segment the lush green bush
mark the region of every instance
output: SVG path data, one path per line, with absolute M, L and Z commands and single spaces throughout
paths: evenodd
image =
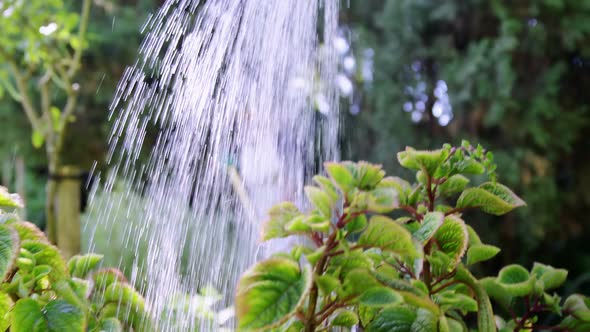
M 103 257 L 93 254 L 72 257 L 67 263 L 55 246 L 51 245 L 43 233 L 31 223 L 18 220 L 15 214 L 7 213 L 22 206 L 17 196 L 9 194 L 5 188 L 0 187 L 0 275 L 2 279 L 0 286 L 0 332 L 9 329 L 16 332 L 47 331 L 71 332 L 88 331 L 120 331 L 124 330 L 149 331 L 151 325 L 142 296 L 127 283 L 122 273 L 115 269 L 96 269 Z
M 500 248 L 482 243 L 475 230 L 462 220 L 462 210 L 479 209 L 491 215 L 502 215 L 526 204 L 507 187 L 497 182 L 492 154 L 465 142 L 457 149 L 447 145 L 437 151 L 419 151 L 409 148 L 397 155 L 401 166 L 416 172 L 417 183 L 412 184 L 398 177 L 386 177 L 380 166 L 362 162 L 327 163 L 325 168 L 330 177 L 317 176 L 313 179 L 319 185 L 306 187 L 306 194 L 314 209 L 304 214 L 293 203 L 283 203 L 272 208 L 263 233 L 264 240 L 303 234 L 314 244 L 297 246 L 289 253 L 281 253 L 257 264 L 244 274 L 240 281 L 236 298 L 236 309 L 242 330 L 321 331 L 359 326 L 368 331 L 472 331 L 476 324 L 478 332 L 547 330 L 590 331 L 590 300 L 580 295 L 571 295 L 563 303 L 558 295 L 550 293 L 565 281 L 568 272 L 535 262 L 530 271 L 519 265 L 510 265 L 503 268 L 496 277 L 477 279 L 469 270 L 470 266 L 487 260 L 498 254 Z M 490 180 L 477 186 L 469 186 L 470 179 L 464 175 L 485 175 Z M 553 314 L 560 317 L 550 328 L 542 322 Z M 512 314 L 506 319 L 496 315 L 504 312 Z M 477 315 L 477 324 L 471 323 L 471 317 Z

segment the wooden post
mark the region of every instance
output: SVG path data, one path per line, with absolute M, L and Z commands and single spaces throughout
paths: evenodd
M 81 236 L 80 217 L 81 197 L 80 193 L 81 185 L 80 172 L 77 168 L 69 166 L 64 166 L 59 169 L 57 180 L 56 201 L 55 218 L 56 216 L 56 243 L 65 257 L 67 259 L 79 253 L 81 246 Z

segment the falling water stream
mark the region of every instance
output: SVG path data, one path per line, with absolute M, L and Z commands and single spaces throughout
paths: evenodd
M 190 300 L 185 305 L 190 309 L 176 317 L 175 327 L 163 323 L 170 314 L 169 304 L 177 294 L 194 294 L 206 285 L 211 285 L 226 295 L 223 305 L 230 305 L 239 275 L 258 259 L 287 244 L 283 242 L 260 244 L 260 227 L 270 206 L 288 199 L 303 205 L 302 191 L 322 161 L 338 159 L 338 95 L 333 84 L 337 69 L 337 55 L 332 46 L 337 28 L 338 0 L 169 0 L 145 24 L 146 35 L 137 62 L 124 72 L 112 106 L 113 129 L 110 143 L 109 166 L 111 170 L 103 179 L 98 189 L 109 198 L 99 202 L 93 201 L 91 208 L 101 216 L 90 232 L 99 228 L 108 229 L 116 223 L 125 223 L 124 234 L 111 234 L 112 241 L 123 241 L 128 250 L 135 250 L 138 258 L 130 272 L 125 270 L 135 284 L 142 284 L 144 293 L 158 331 L 188 331 L 195 328 Z M 141 197 L 124 205 L 119 196 L 107 195 L 122 183 L 126 184 L 127 197 Z M 120 219 L 120 209 L 128 209 L 129 213 Z M 147 138 L 156 136 L 156 142 L 146 142 Z M 319 102 L 325 111 L 315 111 Z M 147 243 L 147 251 L 140 243 Z

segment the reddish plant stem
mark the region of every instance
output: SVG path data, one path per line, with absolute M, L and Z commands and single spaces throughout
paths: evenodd
M 441 276 L 436 279 L 432 285 L 433 288 L 435 286 L 444 280 L 448 279 L 452 277 L 456 274 L 456 270 L 454 270 Z
M 349 305 L 345 303 L 341 303 L 333 306 L 321 315 L 317 321 L 320 324 L 324 321 L 331 315 L 333 314 L 335 310 L 348 306 Z
M 423 215 L 418 212 L 413 206 L 405 205 L 399 207 L 412 215 L 416 220 L 420 221 L 423 219 Z
M 446 212 L 445 211 L 445 216 L 447 216 L 456 213 L 465 211 L 465 210 L 474 208 L 478 208 L 478 206 L 467 206 L 469 207 L 454 208 Z
M 540 302 L 540 298 L 538 297 L 534 299 L 532 306 L 529 299 L 528 295 L 525 299 L 525 303 L 526 311 L 523 316 L 519 319 L 513 316 L 513 319 L 517 325 L 514 329 L 514 332 L 520 331 L 522 329 L 531 329 L 531 331 L 538 329 L 545 329 L 561 331 L 567 331 L 567 329 L 561 329 L 561 327 L 545 327 L 535 326 L 534 323 L 529 326 L 525 326 L 527 320 L 532 317 L 532 314 L 546 311 L 544 307 Z
M 430 174 L 427 174 L 427 185 L 428 205 L 428 209 L 430 212 L 434 211 L 434 208 L 435 194 L 432 189 L 432 178 Z
M 430 294 L 435 294 L 441 291 L 450 286 L 457 284 L 461 283 L 460 282 L 456 280 L 452 280 L 454 281 L 450 281 L 441 285 L 437 288 L 432 290 Z
M 310 297 L 308 310 L 305 319 L 305 332 L 314 332 L 317 322 L 315 319 L 318 295 L 318 288 L 315 282 L 312 285 L 310 292 Z M 330 235 L 325 244 L 326 247 L 314 269 L 314 274 L 320 275 L 324 272 L 325 266 L 329 258 L 329 252 L 339 243 L 336 239 L 339 230 L 335 230 Z M 345 213 L 341 215 L 336 224 L 337 229 L 341 229 L 346 225 L 346 221 L 349 216 Z M 354 216 L 355 214 L 350 215 Z

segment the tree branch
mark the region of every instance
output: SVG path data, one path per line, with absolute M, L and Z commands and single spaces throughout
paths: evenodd
M 43 132 L 41 123 L 34 106 L 28 93 L 27 88 L 26 82 L 24 76 L 20 72 L 15 62 L 8 57 L 6 53 L 2 51 L 2 55 L 6 58 L 11 70 L 13 73 L 19 94 L 20 94 L 20 102 L 31 125 L 34 130 L 41 132 Z
M 88 26 L 89 16 L 92 0 L 84 0 L 82 7 L 80 23 L 78 34 L 80 45 L 75 50 L 72 60 L 71 66 L 68 71 L 68 75 L 70 78 L 74 76 L 80 66 L 83 49 L 83 41 L 85 37 Z

